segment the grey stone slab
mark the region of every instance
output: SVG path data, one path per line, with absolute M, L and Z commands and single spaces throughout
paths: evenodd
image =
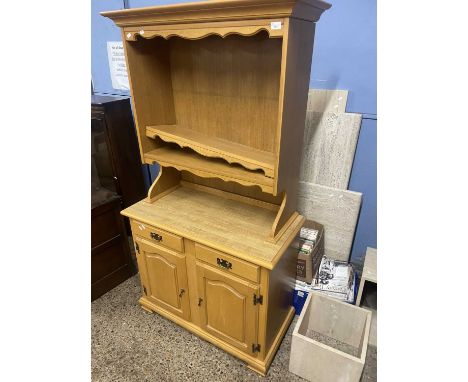
M 298 199 L 298 212 L 310 220 L 315 221 L 324 225 L 325 235 L 325 256 L 339 260 L 348 261 L 355 231 L 362 199 L 362 193 L 345 190 L 341 190 L 316 184 L 303 182 L 299 182 Z
M 365 260 L 363 269 L 362 278 L 364 278 L 375 283 L 377 283 L 377 249 L 369 247 L 367 247 L 366 252 Z
M 372 319 L 370 328 L 369 339 L 369 345 L 371 345 L 377 347 L 377 310 L 371 309 L 370 309 L 372 312 Z
M 346 113 L 334 113 L 328 112 L 324 113 L 308 111 L 306 115 L 306 121 L 302 152 L 302 157 L 300 173 L 300 180 L 303 181 L 346 190 L 348 186 L 361 124 L 362 117 L 360 114 Z
M 309 89 L 307 109 L 308 110 L 320 112 L 339 112 L 343 113 L 346 111 L 346 107 L 348 95 L 348 90 L 337 90 L 315 89 Z

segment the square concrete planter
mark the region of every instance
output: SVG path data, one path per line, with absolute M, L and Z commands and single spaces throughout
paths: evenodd
M 324 296 L 316 292 L 310 292 L 293 333 L 289 368 L 291 372 L 310 381 L 319 382 L 359 382 L 365 362 L 371 321 L 371 312 L 367 310 Z

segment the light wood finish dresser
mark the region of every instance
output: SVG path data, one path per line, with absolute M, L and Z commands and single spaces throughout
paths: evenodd
M 137 255 L 143 294 L 139 302 L 144 309 L 158 313 L 246 362 L 253 370 L 265 375 L 295 312 L 291 304 L 296 268 L 297 253 L 290 246 L 305 220 L 296 211 L 296 198 L 315 26 L 320 16 L 331 5 L 318 0 L 218 0 L 101 13 L 121 27 L 126 57 L 142 163 L 159 163 L 161 169 L 146 198 L 121 212 L 130 219 Z

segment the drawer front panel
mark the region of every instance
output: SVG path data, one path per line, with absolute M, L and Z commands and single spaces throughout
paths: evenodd
M 215 250 L 197 243 L 195 243 L 195 250 L 196 258 L 216 267 L 225 270 L 225 271 L 247 279 L 254 282 L 259 282 L 259 267 L 221 252 Z
M 144 223 L 132 220 L 131 225 L 133 235 L 142 237 L 152 242 L 183 253 L 184 249 L 183 238 L 174 234 L 168 232 Z

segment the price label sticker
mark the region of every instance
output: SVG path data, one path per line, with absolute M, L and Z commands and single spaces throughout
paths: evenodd
M 271 22 L 271 30 L 280 30 L 282 27 L 281 21 L 277 21 L 275 22 Z

